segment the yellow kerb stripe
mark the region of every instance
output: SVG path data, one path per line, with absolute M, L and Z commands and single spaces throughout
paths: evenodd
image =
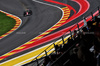
M 23 47 L 19 47 L 14 50 L 19 50 L 25 48 L 25 46 Z
M 8 53 L 2 56 L 9 56 L 15 53 L 16 52 L 11 52 L 13 53 Z

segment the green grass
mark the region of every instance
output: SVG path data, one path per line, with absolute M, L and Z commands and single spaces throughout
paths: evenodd
M 6 14 L 0 12 L 0 36 L 4 34 L 10 30 L 15 26 L 16 22 L 13 18 L 6 16 Z

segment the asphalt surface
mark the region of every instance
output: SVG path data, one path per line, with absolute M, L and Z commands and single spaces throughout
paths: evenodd
M 20 1 L 21 0 L 0 0 L 0 9 L 9 13 L 11 13 L 20 17 L 21 18 L 23 23 L 22 24 L 19 29 L 14 32 L 8 36 L 4 38 L 1 40 L 0 41 L 0 56 L 1 56 L 6 53 L 12 50 L 28 41 L 33 38 L 37 36 L 41 33 L 45 31 L 51 27 L 58 22 L 62 15 L 62 11 L 60 9 L 53 7 L 42 4 L 35 2 L 34 2 L 30 0 L 26 1 L 28 0 L 24 0 L 25 1 L 23 2 L 23 0 Z M 33 12 L 33 14 L 32 15 L 27 17 L 23 17 L 23 13 L 25 9 L 26 8 L 30 8 Z M 21 4 L 21 3 L 25 3 L 24 4 L 24 6 Z
M 19 29 L 14 32 L 8 36 L 4 38 L 1 40 L 0 41 L 0 56 L 8 52 L 21 45 L 33 38 L 37 36 L 41 33 L 45 31 L 53 25 L 61 18 L 62 14 L 61 10 L 60 10 L 57 8 L 56 8 L 49 6 L 41 4 L 36 2 L 32 2 L 31 0 L 5 0 L 7 1 L 3 0 L 0 0 L 0 9 L 5 11 L 9 13 L 11 13 L 20 17 L 21 18 L 23 23 L 22 24 Z M 90 7 L 88 11 L 84 14 L 78 18 L 74 20 L 69 23 L 64 25 L 52 32 L 50 34 L 58 31 L 65 28 L 82 20 L 83 15 L 84 16 L 86 17 L 90 15 L 90 12 L 94 10 L 94 8 L 98 6 L 100 1 L 98 0 L 88 0 L 91 6 Z M 79 8 L 79 5 L 74 2 L 73 2 L 69 0 L 66 2 L 63 0 L 54 0 L 56 1 L 63 2 L 61 3 L 66 3 L 70 5 L 78 12 Z M 30 8 L 33 12 L 33 15 L 27 17 L 23 17 L 23 13 L 26 8 Z M 56 6 L 63 7 L 65 6 L 59 5 Z M 38 0 L 42 2 L 45 2 L 43 1 L 44 0 Z M 71 12 L 71 15 L 73 15 L 73 12 Z M 17 32 L 20 32 L 20 34 L 17 34 Z M 24 3 L 24 7 L 23 5 L 22 3 Z M 49 2 L 46 2 L 44 3 L 48 3 Z M 54 5 L 56 5 L 56 4 L 52 4 Z M 51 4 L 53 3 L 49 3 L 50 4 Z M 35 46 L 34 48 L 36 49 Z M 23 33 L 24 31 L 24 35 Z M 38 47 L 40 47 L 39 45 Z

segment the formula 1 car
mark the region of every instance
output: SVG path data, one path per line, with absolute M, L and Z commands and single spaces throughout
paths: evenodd
M 29 9 L 26 10 L 26 12 L 25 10 L 23 15 L 24 17 L 32 15 L 32 11 Z

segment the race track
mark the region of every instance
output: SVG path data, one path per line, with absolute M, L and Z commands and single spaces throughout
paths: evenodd
M 41 4 L 34 2 L 30 3 L 30 1 L 26 2 L 26 3 L 30 5 L 26 6 L 27 7 L 32 8 L 30 9 L 34 12 L 33 13 L 32 15 L 27 17 L 23 17 L 24 8 L 23 7 L 21 3 L 17 0 L 5 0 L 7 1 L 1 0 L 0 3 L 0 9 L 13 14 L 19 16 L 22 20 L 22 24 L 19 29 L 14 32 L 8 36 L 0 40 L 0 51 L 1 49 L 0 54 L 0 56 L 8 52 L 21 45 L 33 38 L 37 36 L 38 35 L 51 27 L 58 22 L 58 21 L 61 17 L 62 15 L 62 11 L 60 9 L 53 7 Z M 18 33 L 19 31 L 20 33 L 20 34 Z M 23 33 L 24 31 L 24 35 Z
M 51 6 L 50 6 L 43 4 L 30 0 L 8 0 L 4 1 L 6 0 L 1 0 L 0 3 L 0 10 L 2 10 L 15 15 L 21 18 L 22 19 L 22 23 L 20 27 L 15 31 L 11 34 L 4 38 L 0 40 L 0 56 L 1 56 L 10 51 L 20 46 L 26 42 L 39 35 L 43 32 L 50 28 L 51 27 L 55 24 L 61 19 L 62 15 L 62 11 L 59 9 L 55 7 Z M 95 7 L 99 6 L 99 2 L 100 2 L 99 0 L 96 1 L 92 0 L 85 0 L 89 2 L 88 6 L 89 5 L 90 5 L 88 9 L 86 6 L 83 6 L 82 6 L 83 5 L 80 0 L 72 0 L 74 1 L 67 0 L 67 2 L 59 0 L 54 0 L 50 2 L 50 0 L 49 1 L 47 0 L 43 1 L 45 0 L 39 0 L 37 1 L 48 3 L 46 4 L 51 4 L 56 5 L 62 8 L 62 7 L 66 6 L 64 4 L 60 4 L 61 3 L 65 3 L 66 4 L 66 3 L 75 9 L 76 13 L 73 11 L 71 11 L 71 14 L 69 20 L 64 25 L 53 31 L 48 35 L 50 35 L 54 33 L 56 33 L 56 32 L 69 27 L 70 26 L 77 23 L 82 20 L 83 16 L 87 17 L 88 16 L 90 15 L 91 11 L 93 11 Z M 23 13 L 26 8 L 30 8 L 31 9 L 33 13 L 32 15 L 27 17 L 23 17 Z M 81 7 L 85 8 L 87 9 L 81 9 L 79 3 L 81 3 L 82 5 L 81 4 Z M 54 1 L 61 2 L 59 3 L 59 4 L 54 2 Z M 32 47 L 36 49 L 37 47 Z M 37 46 L 39 47 L 41 46 Z

